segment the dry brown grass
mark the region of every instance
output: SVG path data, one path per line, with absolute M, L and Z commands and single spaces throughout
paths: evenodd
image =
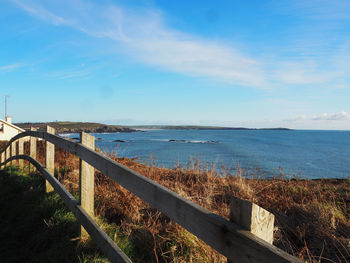
M 282 177 L 271 179 L 248 179 L 243 176 L 244 171 L 237 169 L 236 175 L 219 176 L 214 168 L 203 166 L 195 159 L 187 169 L 179 168 L 171 169 L 148 166 L 126 158 L 117 158 L 113 153 L 109 157 L 151 179 L 178 193 L 182 196 L 226 218 L 229 214 L 229 202 L 232 195 L 252 201 L 275 214 L 276 219 L 274 239 L 274 245 L 308 262 L 350 262 L 350 180 L 331 179 L 323 180 L 287 180 Z M 123 235 L 133 246 L 133 262 L 227 262 L 223 257 L 171 220 L 113 181 L 97 171 L 95 179 L 95 212 L 117 226 Z M 57 175 L 67 188 L 74 193 L 78 190 L 78 158 L 61 150 L 55 150 Z M 39 151 L 39 160 L 43 158 L 43 149 Z
M 275 237 L 274 244 L 284 250 L 309 262 L 350 262 L 350 224 L 349 220 L 350 210 L 350 181 L 334 179 L 322 180 L 287 180 L 282 177 L 263 180 L 259 179 L 247 179 L 242 176 L 243 170 L 234 176 L 218 176 L 215 170 L 201 165 L 199 161 L 193 160 L 192 169 L 169 169 L 149 166 L 127 158 L 118 158 L 112 153 L 109 157 L 151 179 L 178 193 L 182 196 L 226 218 L 229 214 L 229 204 L 231 195 L 249 200 L 254 202 L 275 214 L 276 218 Z M 110 179 L 96 171 L 96 213 L 119 225 L 126 234 L 141 250 L 140 254 L 145 256 L 138 262 L 226 262 L 225 259 L 205 244 L 131 193 Z M 71 185 L 74 178 L 68 178 Z
M 350 256 L 350 206 L 350 180 L 286 180 L 282 178 L 278 178 L 267 180 L 253 180 L 245 179 L 240 176 L 231 176 L 219 177 L 212 171 L 207 171 L 197 164 L 195 170 L 172 170 L 161 168 L 152 168 L 134 163 L 127 159 L 118 159 L 118 161 L 191 200 L 224 217 L 229 216 L 229 202 L 231 194 L 254 202 L 275 214 L 276 220 L 275 245 L 302 259 L 319 262 L 319 261 L 350 262 Z

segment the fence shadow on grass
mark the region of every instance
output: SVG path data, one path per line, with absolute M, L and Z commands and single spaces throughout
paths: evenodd
M 0 253 L 1 262 L 109 262 L 101 256 L 96 247 L 89 243 L 81 243 L 79 239 L 80 231 L 80 225 L 71 211 L 70 213 L 57 193 L 46 194 L 44 189 L 45 183 L 42 176 L 35 174 L 31 174 L 28 176 L 22 176 L 17 168 L 9 167 L 0 171 Z

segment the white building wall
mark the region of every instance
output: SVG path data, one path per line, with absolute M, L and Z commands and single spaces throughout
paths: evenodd
M 9 140 L 13 137 L 20 133 L 21 131 L 5 124 L 2 124 L 2 131 L 0 131 L 0 141 L 7 141 Z

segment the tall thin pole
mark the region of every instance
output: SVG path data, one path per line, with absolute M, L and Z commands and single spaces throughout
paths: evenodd
M 5 118 L 6 120 L 7 112 L 7 97 L 5 94 Z
M 7 113 L 7 98 L 11 98 L 10 97 L 9 95 L 3 95 L 5 98 L 5 118 L 3 119 L 6 119 Z

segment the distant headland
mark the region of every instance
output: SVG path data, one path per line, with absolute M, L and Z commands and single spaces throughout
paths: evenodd
M 121 132 L 134 132 L 147 129 L 159 129 L 182 130 L 292 130 L 288 128 L 256 128 L 234 127 L 207 126 L 191 125 L 139 125 L 131 126 L 109 125 L 101 123 L 89 122 L 80 122 L 60 121 L 55 122 L 36 122 L 16 123 L 16 125 L 24 129 L 29 130 L 31 126 L 43 131 L 47 125 L 55 128 L 57 133 L 73 133 L 86 132 L 90 133 Z
M 109 125 L 100 123 L 88 122 L 75 122 L 64 121 L 60 122 L 39 122 L 33 123 L 29 122 L 25 123 L 17 123 L 16 125 L 24 129 L 29 130 L 31 126 L 40 130 L 44 130 L 47 125 L 51 126 L 55 129 L 57 133 L 74 133 L 85 132 L 89 133 L 122 132 L 134 132 L 138 130 L 127 127 L 115 125 Z
M 235 127 L 229 127 L 211 126 L 207 126 L 187 125 L 137 125 L 135 126 L 126 126 L 126 127 L 134 129 L 162 129 L 183 130 L 291 130 L 293 129 L 285 128 L 255 128 Z

